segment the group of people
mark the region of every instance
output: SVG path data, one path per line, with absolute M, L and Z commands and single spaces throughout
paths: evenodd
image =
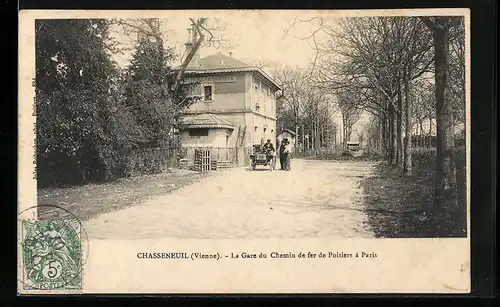
M 285 138 L 280 142 L 279 146 L 279 150 L 280 168 L 282 170 L 290 171 L 291 169 L 291 158 L 292 150 L 290 142 L 287 138 Z M 272 144 L 270 139 L 267 139 L 267 142 L 263 145 L 263 149 L 269 151 L 275 151 L 273 144 Z

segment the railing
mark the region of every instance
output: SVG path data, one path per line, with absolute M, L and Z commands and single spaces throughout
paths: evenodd
M 225 160 L 223 161 L 235 160 L 235 157 L 236 149 L 234 148 L 212 147 L 185 147 L 186 151 L 186 155 L 187 156 L 183 157 L 190 160 L 194 158 L 195 150 L 197 149 L 201 149 L 210 150 L 212 160 Z
M 131 156 L 129 168 L 135 172 L 143 172 L 144 169 L 147 172 L 157 172 L 166 167 L 174 167 L 189 168 L 194 165 L 196 149 L 210 150 L 210 160 L 221 162 L 226 165 L 240 166 L 249 164 L 249 157 L 252 151 L 252 147 L 229 148 L 231 147 L 159 147 L 157 148 L 150 148 L 136 149 Z

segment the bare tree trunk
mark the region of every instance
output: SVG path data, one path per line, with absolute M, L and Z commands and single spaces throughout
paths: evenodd
M 343 146 L 343 150 L 346 150 L 347 146 L 347 127 L 344 127 L 343 136 L 343 142 L 342 140 Z
M 388 130 L 387 128 L 388 118 L 385 114 L 383 117 L 383 121 L 381 123 L 382 134 L 381 145 L 381 150 L 383 150 L 387 157 L 388 150 L 388 146 L 387 145 L 389 137 L 388 136 Z
M 403 144 L 402 127 L 403 123 L 402 112 L 402 99 L 401 86 L 398 86 L 397 104 L 398 110 L 396 111 L 397 113 L 397 143 L 398 141 L 397 150 L 397 156 L 396 161 L 397 165 L 401 168 L 403 168 Z
M 421 119 L 419 119 L 419 139 L 418 137 L 419 142 L 417 146 L 418 147 L 425 147 L 422 145 L 422 141 L 421 137 L 423 134 L 423 124 Z
M 312 141 L 312 145 L 315 156 L 317 153 L 317 149 L 316 145 L 317 141 L 316 128 L 317 124 L 314 120 L 311 133 L 313 138 Z
M 397 127 L 396 114 L 395 110 L 393 106 L 391 106 L 390 109 L 390 146 L 391 150 L 390 155 L 390 164 L 393 165 L 397 165 L 397 147 L 398 143 L 397 138 Z
M 382 146 L 385 132 L 384 129 L 384 121 L 381 120 L 380 119 L 378 124 L 379 126 L 379 140 L 377 146 L 378 151 L 380 151 L 382 150 Z
M 298 142 L 299 128 L 298 119 L 296 120 L 295 131 L 295 137 L 294 144 L 295 148 L 297 148 Z
M 325 129 L 323 124 L 322 121 L 318 127 L 319 129 L 319 145 L 320 149 L 324 147 L 325 143 L 324 136 L 324 129 Z
M 392 164 L 391 160 L 392 162 L 391 154 L 392 156 L 392 122 L 391 115 L 389 115 L 385 124 L 386 137 L 385 139 L 387 156 L 389 157 L 389 160 Z
M 174 83 L 171 89 L 172 91 L 176 91 L 179 85 L 184 73 L 187 68 L 189 64 L 200 47 L 204 40 L 204 35 L 200 29 L 200 25 L 205 21 L 201 21 L 196 22 L 190 18 L 193 27 L 194 44 L 181 65 L 177 72 Z
M 329 144 L 330 145 L 328 136 L 329 134 L 329 127 L 327 126 L 323 123 L 322 126 L 321 134 L 322 140 L 322 146 L 328 148 L 329 148 Z
M 341 140 L 342 144 L 342 149 L 345 150 L 346 144 L 345 133 L 346 135 L 346 118 L 345 114 L 342 114 L 342 133 Z
M 309 130 L 310 138 L 310 148 L 312 152 L 314 149 L 314 120 L 311 114 L 310 126 Z
M 303 123 L 302 128 L 302 144 L 303 150 L 304 152 L 306 148 L 305 139 L 305 128 Z
M 405 79 L 405 99 L 406 97 L 405 106 L 405 129 L 406 135 L 404 147 L 404 151 L 403 176 L 411 176 L 412 172 L 411 149 L 412 144 L 411 143 L 412 138 L 411 119 L 412 107 L 410 81 L 407 76 Z
M 454 144 L 453 115 L 452 102 L 450 98 L 448 84 L 448 71 L 449 65 L 448 61 L 449 47 L 449 30 L 447 22 L 439 17 L 435 18 L 442 21 L 433 29 L 435 54 L 435 83 L 437 135 L 437 155 L 434 208 L 444 209 L 447 214 L 457 206 L 456 182 L 456 169 L 454 157 Z
M 431 142 L 432 132 L 432 127 L 433 125 L 432 120 L 432 116 L 430 116 L 429 119 L 429 130 L 428 137 L 429 135 L 428 140 L 428 147 L 431 148 L 432 146 Z
M 320 141 L 321 141 L 320 136 L 320 129 L 318 119 L 316 120 L 315 131 L 316 136 L 315 139 L 316 143 L 315 144 L 316 149 L 316 153 L 317 155 L 320 151 L 321 144 Z M 317 116 L 316 117 L 317 119 Z
M 314 118 L 311 123 L 311 132 L 310 130 L 311 136 L 311 149 L 314 154 L 315 152 L 315 127 Z

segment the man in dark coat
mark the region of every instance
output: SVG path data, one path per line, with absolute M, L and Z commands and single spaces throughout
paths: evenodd
M 282 140 L 279 149 L 280 167 L 281 170 L 285 170 L 286 158 L 286 156 L 284 152 L 285 150 L 285 146 L 288 141 L 288 139 L 286 138 Z
M 289 141 L 288 141 L 285 143 L 284 152 L 285 159 L 284 157 L 285 166 L 284 168 L 286 171 L 290 171 L 291 169 L 291 158 L 292 150 L 291 145 Z
M 272 156 L 270 161 L 267 161 L 271 163 L 271 170 L 274 170 L 276 161 L 276 152 L 274 147 L 272 143 L 271 144 L 271 139 L 267 139 L 266 143 L 263 145 L 263 149 L 266 154 Z
M 267 139 L 267 142 L 263 145 L 263 149 L 266 151 L 273 151 L 275 150 L 273 144 L 272 144 L 270 139 Z

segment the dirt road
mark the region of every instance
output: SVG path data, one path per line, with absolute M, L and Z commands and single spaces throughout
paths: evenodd
M 209 238 L 216 239 L 313 238 L 336 237 L 374 237 L 366 222 L 366 217 L 362 209 L 362 193 L 358 183 L 373 170 L 373 163 L 359 162 L 338 162 L 312 161 L 293 159 L 291 171 L 250 171 L 246 168 L 238 168 L 220 172 L 199 182 L 140 205 L 105 214 L 83 223 L 90 238 L 99 239 L 128 238 L 132 239 L 161 237 L 165 238 L 196 239 Z

